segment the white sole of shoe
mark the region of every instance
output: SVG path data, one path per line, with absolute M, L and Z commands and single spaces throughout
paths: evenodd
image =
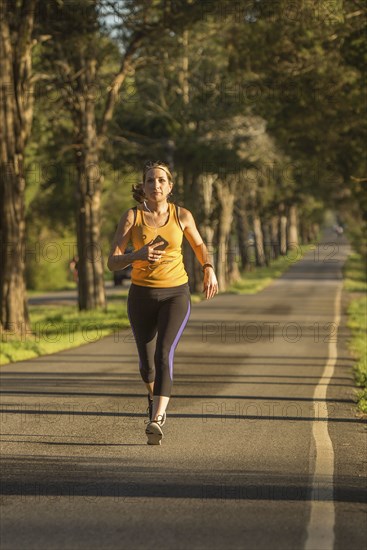
M 161 441 L 163 437 L 163 433 L 159 424 L 155 422 L 150 422 L 152 423 L 149 423 L 145 431 L 146 434 L 148 439 L 147 444 L 150 445 L 161 445 Z

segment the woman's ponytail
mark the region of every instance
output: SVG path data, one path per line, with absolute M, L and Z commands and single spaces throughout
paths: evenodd
M 134 200 L 140 203 L 142 203 L 144 200 L 145 196 L 143 187 L 143 183 L 138 183 L 136 186 L 132 185 L 132 188 L 131 188 L 133 195 Z

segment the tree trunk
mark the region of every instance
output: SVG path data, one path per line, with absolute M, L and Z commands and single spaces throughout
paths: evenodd
M 237 242 L 235 238 L 235 234 L 231 233 L 229 237 L 229 248 L 227 256 L 228 262 L 228 282 L 233 283 L 239 280 L 241 276 L 239 269 L 240 256 L 239 251 L 239 247 Z
M 270 223 L 270 235 L 272 251 L 272 259 L 276 259 L 279 255 L 280 251 L 279 240 L 279 220 L 278 216 L 272 216 Z
M 222 291 L 226 288 L 228 280 L 228 243 L 233 217 L 234 200 L 235 195 L 232 189 L 221 180 L 216 186 L 217 193 L 220 206 L 219 222 L 218 229 L 218 241 L 216 271 L 219 289 Z
M 302 216 L 300 219 L 300 235 L 301 243 L 304 244 L 309 244 L 310 240 L 310 230 L 309 232 L 310 223 L 306 218 Z
M 78 171 L 77 202 L 77 212 L 76 216 L 78 243 L 78 272 L 79 310 L 88 310 L 98 308 L 104 308 L 106 305 L 104 285 L 103 260 L 100 242 L 100 214 L 101 192 L 101 179 L 96 128 L 95 107 L 93 99 L 87 95 L 83 104 L 80 99 L 81 108 L 79 114 L 79 131 L 78 142 L 82 144 L 81 149 L 77 151 L 76 159 Z M 89 68 L 89 72 L 93 73 L 93 69 L 92 64 Z M 91 75 L 91 81 L 93 81 L 93 74 Z
M 270 226 L 269 222 L 265 221 L 262 225 L 262 230 L 264 242 L 263 241 L 264 252 L 265 262 L 268 267 L 270 264 L 272 254 L 271 239 L 270 234 L 271 236 Z
M 264 251 L 264 247 L 263 236 L 260 217 L 258 213 L 254 213 L 253 218 L 253 222 L 255 238 L 256 265 L 260 267 L 265 266 L 266 262 Z
M 246 210 L 246 206 L 243 197 L 240 197 L 237 203 L 235 208 L 234 213 L 236 220 L 236 225 L 237 235 L 239 246 L 239 252 L 241 260 L 241 270 L 247 270 L 250 263 L 249 261 L 248 244 L 249 222 Z
M 189 58 L 188 54 L 189 38 L 189 34 L 187 29 L 184 29 L 182 33 L 182 39 L 181 37 L 182 47 L 182 54 L 181 69 L 179 72 L 178 78 L 182 94 L 182 100 L 184 105 L 189 105 Z
M 280 250 L 280 254 L 282 255 L 286 255 L 287 251 L 287 218 L 285 215 L 281 215 L 280 218 L 279 222 Z
M 320 228 L 318 223 L 314 222 L 311 224 L 310 231 L 310 240 L 311 242 L 317 239 Z
M 203 174 L 198 178 L 202 198 L 203 220 L 200 224 L 200 231 L 204 241 L 208 249 L 209 253 L 214 254 L 214 237 L 216 228 L 216 224 L 213 221 L 211 216 L 213 205 L 213 193 L 215 178 L 214 174 Z
M 25 200 L 24 153 L 32 122 L 34 95 L 30 78 L 32 67 L 31 51 L 34 20 L 35 0 L 23 0 L 17 12 L 16 6 L 11 16 L 16 18 L 16 29 L 11 31 L 9 26 L 7 2 L 0 0 L 0 80 L 1 84 L 0 99 L 0 178 L 1 212 L 0 232 L 1 246 L 0 297 L 1 307 L 1 316 L 0 323 L 3 329 L 19 334 L 29 330 L 29 322 L 26 298 L 25 277 Z
M 190 292 L 201 292 L 202 288 L 202 275 L 200 266 L 197 261 L 193 251 L 187 240 L 184 237 L 183 244 L 183 251 L 184 263 L 189 279 Z M 186 164 L 182 165 L 182 176 L 183 198 L 184 206 L 192 212 L 195 219 L 197 221 L 196 211 L 197 199 L 195 204 L 195 201 L 198 192 L 195 188 L 193 177 Z
M 299 243 L 298 236 L 298 220 L 297 205 L 291 205 L 289 209 L 289 214 L 288 237 L 287 249 L 297 248 Z

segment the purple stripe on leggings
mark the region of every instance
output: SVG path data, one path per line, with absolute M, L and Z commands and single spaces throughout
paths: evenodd
M 177 346 L 179 340 L 187 322 L 190 314 L 190 302 L 189 300 L 187 313 L 181 325 L 174 341 L 171 346 L 169 354 L 169 370 L 171 382 L 173 379 L 173 360 L 175 349 Z

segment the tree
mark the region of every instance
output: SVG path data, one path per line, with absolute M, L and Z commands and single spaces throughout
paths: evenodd
M 100 227 L 101 199 L 103 175 L 101 172 L 100 155 L 107 137 L 107 126 L 112 117 L 120 89 L 131 67 L 131 62 L 141 37 L 138 33 L 134 34 L 120 59 L 120 66 L 117 65 L 118 53 L 116 48 L 103 30 L 100 15 L 101 3 L 97 1 L 79 0 L 77 11 L 68 1 L 50 5 L 44 23 L 51 27 L 53 38 L 45 48 L 45 57 L 50 75 L 54 71 L 53 86 L 60 91 L 61 109 L 69 114 L 72 124 L 71 137 L 76 169 L 76 205 L 75 209 L 77 234 L 79 309 L 105 308 L 103 260 L 100 242 Z
M 25 210 L 24 197 L 25 185 L 24 162 L 25 149 L 32 125 L 34 98 L 34 81 L 32 77 L 32 49 L 34 45 L 34 29 L 36 0 L 18 0 L 14 2 L 0 0 L 0 80 L 1 84 L 0 99 L 0 140 L 1 144 L 0 163 L 0 190 L 1 198 L 0 231 L 1 250 L 0 293 L 0 323 L 4 329 L 17 333 L 28 330 L 28 315 L 24 275 L 25 269 Z
M 180 26 L 185 18 L 185 7 L 193 2 L 181 2 L 180 18 L 168 5 L 142 2 L 109 2 L 105 0 L 79 0 L 79 11 L 75 11 L 69 3 L 61 2 L 56 6 L 51 6 L 49 14 L 54 40 L 47 45 L 46 52 L 51 73 L 56 65 L 56 78 L 53 84 L 61 91 L 63 108 L 69 112 L 73 125 L 73 145 L 77 170 L 77 196 L 76 219 L 79 262 L 79 309 L 89 309 L 105 306 L 103 261 L 100 244 L 100 217 L 103 174 L 101 172 L 100 156 L 108 140 L 109 127 L 116 105 L 121 98 L 119 93 L 127 77 L 135 71 L 137 65 L 142 62 L 143 45 L 148 41 L 158 41 L 159 33 L 167 30 L 171 23 Z M 113 30 L 103 20 L 107 14 L 112 14 L 117 22 Z M 117 47 L 117 38 L 123 41 L 119 45 L 123 53 Z M 115 32 L 115 43 L 110 37 Z
M 365 89 L 363 68 L 367 47 L 365 28 L 366 7 L 356 0 L 346 0 L 340 3 L 316 2 L 309 0 L 297 0 L 291 3 L 281 0 L 275 3 L 257 2 L 246 10 L 246 15 L 240 22 L 233 21 L 226 38 L 231 48 L 231 71 L 239 86 L 244 101 L 251 103 L 253 110 L 267 120 L 269 133 L 273 135 L 279 145 L 291 160 L 295 184 L 293 197 L 289 197 L 284 206 L 287 211 L 295 200 L 298 206 L 298 214 L 302 217 L 304 207 L 307 213 L 304 219 L 309 219 L 308 206 L 313 203 L 307 199 L 312 196 L 328 205 L 338 209 L 354 197 L 359 206 L 363 219 L 363 207 L 358 196 L 358 185 L 353 184 L 353 177 L 361 181 L 366 175 L 366 165 L 363 147 L 366 137 L 366 115 Z M 291 209 L 293 219 L 295 211 Z

